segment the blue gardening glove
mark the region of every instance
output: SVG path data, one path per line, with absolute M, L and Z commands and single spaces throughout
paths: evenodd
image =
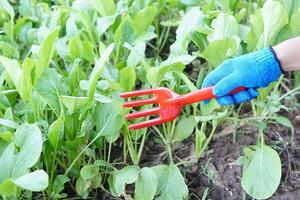
M 220 105 L 228 105 L 248 101 L 258 96 L 257 88 L 266 87 L 271 83 L 277 80 L 281 76 L 282 72 L 279 61 L 276 56 L 274 50 L 270 47 L 251 53 L 242 56 L 227 60 L 207 75 L 203 82 L 202 87 L 203 88 L 214 85 L 213 94 L 218 97 L 217 100 Z M 233 95 L 228 95 L 231 91 L 241 86 L 248 88 L 248 89 Z M 210 101 L 205 101 L 206 104 Z

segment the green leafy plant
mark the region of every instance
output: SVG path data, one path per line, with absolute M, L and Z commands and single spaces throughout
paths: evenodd
M 46 172 L 42 170 L 36 170 L 30 173 L 29 170 L 38 160 L 40 156 L 42 149 L 43 142 L 41 132 L 39 128 L 35 125 L 23 124 L 18 127 L 13 136 L 12 134 L 8 137 L 6 139 L 11 141 L 4 150 L 1 154 L 0 159 L 1 164 L 0 185 L 0 193 L 3 198 L 14 198 L 18 197 L 22 189 L 33 191 L 41 191 L 45 189 L 48 185 L 48 176 Z

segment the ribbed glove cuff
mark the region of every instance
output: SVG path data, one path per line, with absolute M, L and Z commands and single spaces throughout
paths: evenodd
M 279 67 L 281 71 L 282 75 L 284 72 L 284 71 L 281 65 L 281 63 L 277 56 L 276 52 L 275 51 L 272 46 L 269 46 L 269 48 L 275 59 L 279 65 Z
M 273 80 L 271 81 L 276 81 L 281 75 L 283 72 L 283 71 L 280 65 L 280 62 L 277 57 L 272 47 L 268 47 L 260 50 L 253 53 L 254 54 L 252 57 L 253 61 L 259 66 L 264 66 L 262 72 L 263 73 Z

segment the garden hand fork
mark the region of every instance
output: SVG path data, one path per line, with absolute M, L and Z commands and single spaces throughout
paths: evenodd
M 141 96 L 146 95 L 153 95 L 152 98 L 136 100 L 127 102 L 122 105 L 125 107 L 133 107 L 142 106 L 148 104 L 158 104 L 158 106 L 147 110 L 136 112 L 131 113 L 125 116 L 127 120 L 132 120 L 138 118 L 145 117 L 153 115 L 157 115 L 158 117 L 150 120 L 133 124 L 129 126 L 129 130 L 135 130 L 168 122 L 174 120 L 180 113 L 182 107 L 188 104 L 190 104 L 205 100 L 209 100 L 217 97 L 213 93 L 213 86 L 205 88 L 183 95 L 179 95 L 167 88 L 162 87 L 153 89 L 133 91 L 131 92 L 126 92 L 119 94 L 123 98 L 129 98 Z M 231 95 L 239 92 L 246 89 L 245 87 L 240 87 L 230 92 Z

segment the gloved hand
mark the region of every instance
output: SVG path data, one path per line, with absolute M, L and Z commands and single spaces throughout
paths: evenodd
M 217 100 L 220 105 L 228 105 L 248 101 L 258 96 L 257 88 L 266 87 L 271 83 L 277 80 L 281 76 L 282 72 L 279 61 L 276 56 L 274 50 L 270 47 L 251 53 L 242 56 L 227 60 L 206 76 L 202 85 L 202 88 L 214 85 L 213 94 L 218 97 Z M 233 90 L 241 86 L 243 86 L 249 89 L 233 95 L 227 95 Z M 210 101 L 205 101 L 206 104 Z

